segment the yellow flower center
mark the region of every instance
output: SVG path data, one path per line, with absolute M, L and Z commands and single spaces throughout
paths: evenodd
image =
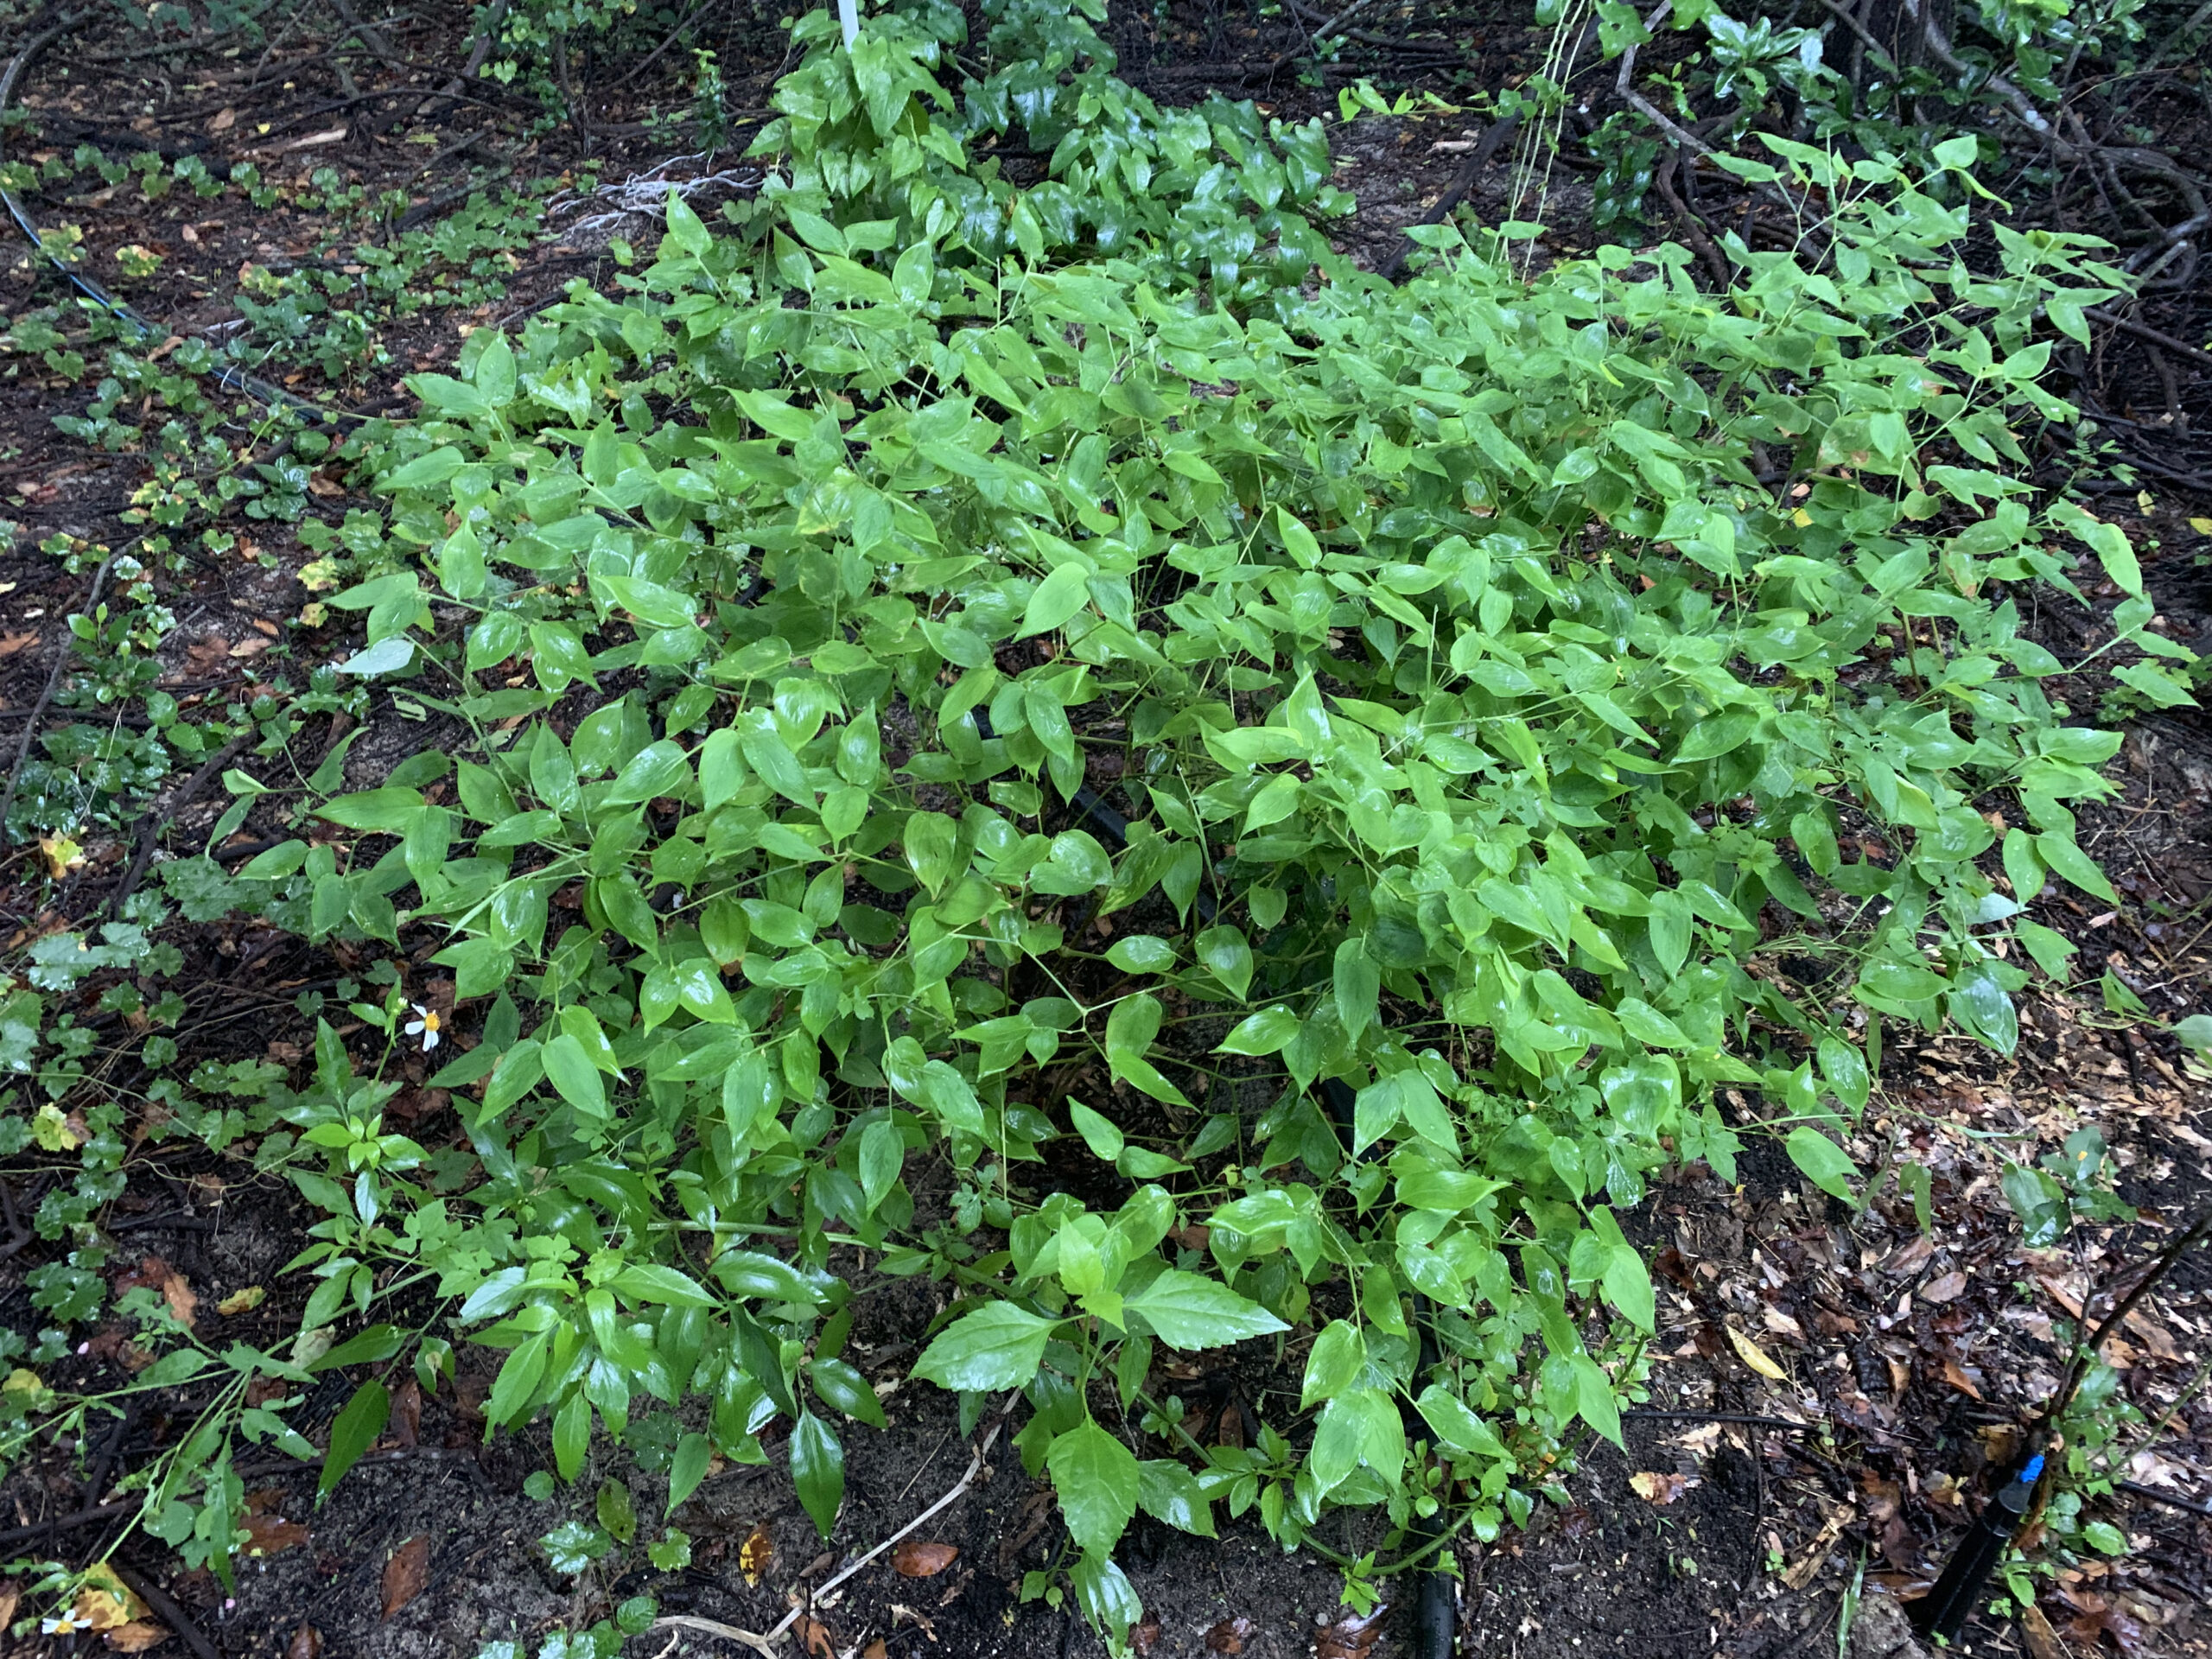
M 441 1019 L 436 1012 L 425 1008 L 421 1015 L 425 1033 L 435 1033 L 441 1030 Z

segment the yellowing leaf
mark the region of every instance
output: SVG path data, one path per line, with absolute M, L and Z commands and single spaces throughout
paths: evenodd
M 1731 1326 L 1726 1328 L 1730 1343 L 1739 1358 L 1756 1373 L 1775 1381 L 1786 1381 L 1786 1373 L 1770 1357 L 1745 1335 Z
M 67 836 L 41 836 L 39 844 L 51 876 L 57 880 L 62 879 L 72 872 L 83 867 L 86 861 L 80 844 Z
M 2191 529 L 2200 535 L 2212 537 L 2212 518 L 2192 517 L 2189 521 Z
M 739 1558 L 740 1568 L 748 1586 L 757 1586 L 763 1573 L 775 1554 L 773 1540 L 765 1524 L 757 1524 L 741 1545 Z
M 1698 1484 L 1694 1478 L 1672 1472 L 1640 1471 L 1630 1474 L 1630 1483 L 1633 1490 L 1648 1502 L 1656 1506 L 1664 1506 L 1676 1500 L 1691 1486 Z
M 32 1121 L 31 1128 L 33 1138 L 42 1149 L 56 1153 L 73 1150 L 81 1145 L 81 1140 L 57 1106 L 50 1102 L 41 1107 Z
M 145 1604 L 105 1566 L 92 1568 L 72 1609 L 71 1618 L 79 1627 L 100 1631 L 117 1629 L 143 1618 L 149 1611 Z
M 217 1306 L 218 1313 L 226 1317 L 233 1317 L 250 1311 L 261 1304 L 267 1294 L 265 1287 L 257 1285 L 242 1289 L 221 1300 Z

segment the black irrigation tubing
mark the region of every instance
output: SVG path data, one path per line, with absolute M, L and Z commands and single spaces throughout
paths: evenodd
M 1414 1557 L 1427 1553 L 1427 1564 L 1419 1571 L 1411 1650 L 1415 1659 L 1450 1659 L 1455 1646 L 1457 1619 L 1454 1577 L 1443 1565 L 1441 1509 L 1437 1516 L 1424 1519 L 1415 1515 L 1408 1520 L 1408 1533 Z M 1348 1151 L 1355 1145 L 1356 1097 L 1348 1084 L 1332 1077 L 1321 1081 L 1320 1090 L 1330 1115 L 1344 1137 Z M 1418 1345 L 1415 1378 L 1422 1377 L 1439 1362 L 1440 1353 L 1426 1297 L 1416 1293 L 1413 1301 Z M 1410 1400 L 1401 1400 L 1410 1440 L 1420 1427 L 1417 1413 Z
M 108 291 L 101 283 L 74 270 L 46 245 L 35 222 L 14 191 L 0 183 L 0 203 L 35 252 L 84 296 L 124 324 L 140 340 L 162 340 L 167 333 Z M 346 411 L 324 408 L 226 365 L 213 372 L 219 386 L 244 392 L 270 408 L 283 408 L 308 417 L 325 420 L 365 418 Z M 67 16 L 23 42 L 0 76 L 0 117 L 3 117 L 29 67 L 48 48 L 82 24 L 90 14 L 80 12 Z
M 2201 1503 L 2134 1481 L 2124 1480 L 2117 1483 L 2117 1489 L 2187 1514 L 2212 1519 L 2212 1503 Z
M 1413 1653 L 1415 1659 L 1451 1659 L 1455 1642 L 1457 1615 L 1453 1576 L 1441 1566 L 1440 1521 L 1415 1517 L 1408 1527 L 1416 1555 L 1429 1551 L 1429 1564 L 1421 1571 Z M 1085 785 L 1078 787 L 1071 803 L 1117 848 L 1128 845 L 1128 821 Z M 1338 1078 L 1323 1079 L 1321 1089 L 1326 1104 L 1351 1147 L 1355 1103 L 1351 1090 Z M 1425 1298 L 1415 1295 L 1414 1313 L 1419 1342 L 1418 1376 L 1436 1363 L 1440 1355 Z M 1194 901 L 1204 919 L 1211 920 L 1219 909 L 1213 895 L 1202 885 Z M 987 713 L 979 708 L 974 711 L 980 733 L 992 735 Z M 1411 1415 L 1414 1408 L 1407 1402 L 1402 1408 Z

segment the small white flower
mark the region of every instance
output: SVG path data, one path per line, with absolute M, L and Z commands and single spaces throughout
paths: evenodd
M 435 1049 L 441 1040 L 442 1018 L 435 1010 L 420 1004 L 410 1004 L 416 1017 L 404 1027 L 405 1034 L 421 1037 L 423 1049 L 426 1053 Z
M 73 1610 L 66 1610 L 57 1615 L 45 1618 L 40 1623 L 41 1634 L 56 1635 L 72 1635 L 80 1628 L 74 1621 Z

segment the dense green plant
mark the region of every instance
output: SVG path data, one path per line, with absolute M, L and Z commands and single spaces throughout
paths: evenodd
M 764 1455 L 759 1435 L 781 1418 L 802 1499 L 827 1530 L 842 1483 L 834 1418 L 878 1414 L 841 1351 L 851 1296 L 830 1250 L 946 1279 L 959 1298 L 914 1372 L 971 1397 L 1025 1389 L 1024 1454 L 1061 1492 L 1085 1608 L 1110 1628 L 1132 1609 L 1109 1551 L 1138 1507 L 1202 1531 L 1218 1497 L 1295 1545 L 1342 1503 L 1499 1525 L 1581 1421 L 1613 1433 L 1653 1292 L 1613 1216 L 1667 1156 L 1731 1157 L 1712 1086 L 1754 1082 L 1789 1119 L 1833 1123 L 1866 1099 L 1866 1016 L 1953 1021 L 2006 1049 L 2023 968 L 1996 948 L 2048 871 L 2102 893 L 2063 802 L 2096 792 L 2112 738 L 2064 724 L 2004 585 L 2064 576 L 2071 535 L 2139 595 L 2125 538 L 2075 509 L 2030 512 L 2012 421 L 2065 413 L 2037 385 L 2039 311 L 2070 328 L 2111 281 L 2076 241 L 1999 233 L 2002 269 L 1978 276 L 1951 255 L 1967 222 L 1893 167 L 1775 147 L 1840 202 L 1825 231 L 1841 282 L 1768 255 L 1725 305 L 1696 294 L 1678 251 L 1604 253 L 1524 284 L 1494 250 L 1429 233 L 1442 257 L 1401 295 L 1349 274 L 1225 308 L 1169 247 L 1052 259 L 952 203 L 959 144 L 931 119 L 933 41 L 894 26 L 815 53 L 781 92 L 791 179 L 745 238 L 719 239 L 674 200 L 659 257 L 616 298 L 586 292 L 416 385 L 428 407 L 380 484 L 424 558 L 339 596 L 369 619 L 358 672 L 397 673 L 474 721 L 527 717 L 456 766 L 325 805 L 358 850 L 288 842 L 241 873 L 301 892 L 317 937 L 442 923 L 460 1003 L 486 1007 L 480 1044 L 449 1065 L 485 1173 L 466 1205 L 428 1196 L 367 1100 L 306 1135 L 329 1152 L 316 1316 L 371 1309 L 385 1268 L 423 1262 L 477 1338 L 511 1351 L 486 1409 L 495 1424 L 550 1414 L 562 1472 L 581 1469 L 590 1427 L 702 1391 L 715 1409 L 676 1467 Z M 1149 1384 L 1154 1353 L 1306 1330 L 1305 1431 L 1286 1421 L 1245 1450 L 1196 1447 Z M 1141 1461 L 1092 1416 L 1092 1391 L 1110 1389 L 1187 1455 Z M 1025 1169 L 1071 1134 L 1099 1173 L 1057 1192 Z M 1820 954 L 1834 978 L 1805 988 L 1747 964 L 1784 950 Z M 1127 840 L 1063 804 L 1117 777 Z M 1430 1305 L 1444 1363 L 1417 1375 L 1411 1295 Z M 619 673 L 580 721 L 537 712 Z M 1339 1124 L 1307 1092 L 1326 1077 L 1357 1091 Z M 923 1207 L 906 1181 L 941 1161 L 953 1187 Z M 1978 803 L 2008 790 L 2025 821 L 1998 829 Z M 1977 861 L 2001 841 L 2010 894 Z M 1755 1017 L 1797 1034 L 1762 1051 Z
M 1157 112 L 1093 65 L 1065 108 L 1008 69 L 952 99 L 936 73 L 951 26 L 884 18 L 848 54 L 817 19 L 764 144 L 779 181 L 719 237 L 675 198 L 656 258 L 415 380 L 422 416 L 362 447 L 390 512 L 326 533 L 363 578 L 327 601 L 366 626 L 347 676 L 391 681 L 477 734 L 353 795 L 310 779 L 322 824 L 226 873 L 204 858 L 168 866 L 168 897 L 194 916 L 235 907 L 382 961 L 337 995 L 369 1046 L 320 1025 L 311 1079 L 210 1076 L 166 1132 L 244 1140 L 324 1214 L 296 1266 L 315 1280 L 289 1368 L 407 1360 L 435 1379 L 448 1330 L 505 1354 L 484 1411 L 495 1427 L 549 1419 L 559 1474 L 582 1473 L 597 1425 L 668 1470 L 671 1510 L 722 1458 L 784 1460 L 825 1534 L 842 1497 L 841 1420 L 883 1421 L 870 1381 L 845 1357 L 857 1263 L 943 1282 L 953 1298 L 912 1374 L 960 1393 L 967 1422 L 1016 1389 L 1031 1408 L 1015 1444 L 1060 1494 L 1080 1605 L 1117 1638 L 1136 1608 L 1111 1552 L 1139 1509 L 1192 1532 L 1252 1510 L 1287 1548 L 1346 1504 L 1495 1535 L 1639 1389 L 1655 1292 L 1617 1217 L 1669 1160 L 1732 1160 L 1714 1088 L 1752 1086 L 1809 1179 L 1853 1191 L 1838 1132 L 1866 1105 L 1884 1019 L 1953 1024 L 2009 1051 L 2026 957 L 2058 971 L 2064 942 L 2019 915 L 2050 875 L 2109 897 L 2065 803 L 2101 794 L 2113 736 L 2071 724 L 2009 590 L 2067 577 L 2082 543 L 2125 594 L 2112 644 L 2169 657 L 2123 534 L 2022 484 L 2020 427 L 2069 413 L 2037 385 L 2051 343 L 2119 284 L 2082 238 L 1995 230 L 1990 269 L 1968 264 L 1964 188 L 1772 140 L 1770 177 L 1824 192 L 1823 264 L 1749 250 L 1734 293 L 1699 293 L 1681 249 L 1606 250 L 1524 278 L 1510 238 L 1422 231 L 1428 262 L 1399 290 L 1337 261 L 1295 207 L 1324 203 L 1326 154 L 1245 108 Z M 1200 1445 L 1154 1362 L 1235 1342 L 1272 1342 L 1299 1382 L 1246 1448 Z M 404 1047 L 435 1038 L 468 1144 L 427 1148 L 385 1122 Z M 221 1473 L 162 1497 L 162 1527 L 224 1549 Z M 326 1490 L 383 1427 L 383 1379 L 362 1382 L 333 1429 Z M 1018 116 L 1052 176 L 1017 189 L 971 143 Z M 621 1540 L 582 1522 L 548 1536 L 557 1566 L 580 1571 Z M 435 929 L 450 1000 L 397 957 Z M 1102 1420 L 1114 1398 L 1160 1443 L 1145 1459 Z M 54 1285 L 54 1317 L 82 1318 L 98 1282 Z M 55 973 L 97 971 L 66 935 Z

